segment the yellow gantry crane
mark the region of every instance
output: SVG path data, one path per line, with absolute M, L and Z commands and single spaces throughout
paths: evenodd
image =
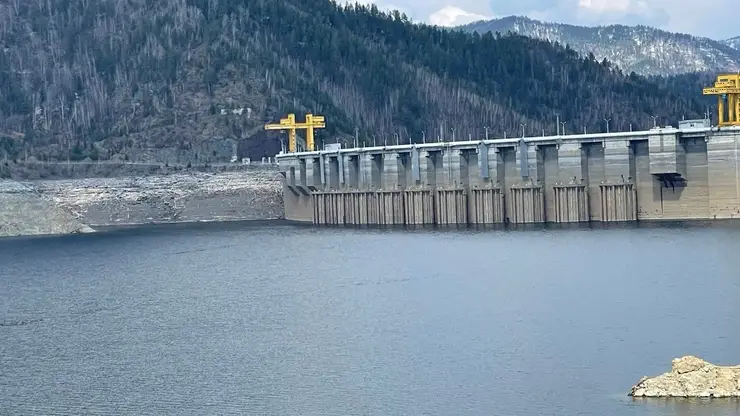
M 718 126 L 740 126 L 740 73 L 736 74 L 722 74 L 718 75 L 713 87 L 703 88 L 703 95 L 718 95 Z
M 316 115 L 309 113 L 305 115 L 305 122 L 301 123 L 296 123 L 295 114 L 290 113 L 286 118 L 281 119 L 279 123 L 273 124 L 266 124 L 264 127 L 265 130 L 287 130 L 289 138 L 289 152 L 296 152 L 297 143 L 296 142 L 296 129 L 306 129 L 306 143 L 307 151 L 314 151 L 314 129 L 326 127 L 324 116 Z

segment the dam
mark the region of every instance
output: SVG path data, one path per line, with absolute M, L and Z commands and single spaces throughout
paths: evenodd
M 679 123 L 679 127 L 656 127 L 645 131 L 529 137 L 348 148 L 331 147 L 324 150 L 282 153 L 276 157 L 283 178 L 285 219 L 320 225 L 426 225 L 459 226 L 493 224 L 616 222 L 647 220 L 696 220 L 736 218 L 740 216 L 740 156 L 738 149 L 740 126 L 709 126 L 708 119 Z

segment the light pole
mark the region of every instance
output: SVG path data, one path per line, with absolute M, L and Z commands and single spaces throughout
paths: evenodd
M 396 133 L 394 133 L 394 136 L 396 140 L 396 145 L 400 144 L 399 143 L 399 135 Z
M 560 135 L 560 125 L 559 114 L 556 114 L 556 131 L 557 129 L 556 135 Z
M 357 148 L 358 146 L 358 136 L 359 130 L 356 126 L 355 130 L 354 147 Z
M 606 118 L 604 119 L 606 122 L 606 132 L 608 135 L 609 131 L 609 123 L 611 119 L 610 118 Z
M 560 124 L 562 127 L 561 134 L 563 135 L 567 134 L 565 132 L 565 126 L 566 122 L 564 121 L 562 122 L 560 122 Z
M 526 124 L 524 123 L 520 123 L 521 129 L 522 129 L 521 134 L 522 139 L 524 137 L 525 129 Z
M 653 118 L 654 124 L 653 126 L 654 128 L 657 127 L 657 120 L 658 116 L 650 116 Z
M 452 142 L 455 142 L 455 128 L 451 128 L 452 136 Z
M 422 131 L 422 137 L 423 143 L 426 143 L 425 138 L 425 131 Z
M 376 135 L 371 136 L 373 137 L 373 147 L 376 147 Z
M 485 128 L 484 126 L 485 132 L 485 140 L 487 141 L 489 138 L 489 128 L 487 125 Z

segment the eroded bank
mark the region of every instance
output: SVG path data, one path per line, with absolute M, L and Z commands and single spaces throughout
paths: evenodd
M 36 235 L 41 234 L 62 234 L 93 231 L 96 227 L 156 223 L 210 221 L 266 220 L 283 218 L 282 182 L 275 168 L 257 168 L 244 171 L 212 173 L 181 173 L 165 175 L 137 176 L 129 177 L 26 181 L 22 182 L 5 180 L 0 183 L 0 236 Z

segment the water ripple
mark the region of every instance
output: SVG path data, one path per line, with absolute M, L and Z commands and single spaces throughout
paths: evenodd
M 692 353 L 723 364 L 739 363 L 740 279 L 740 228 L 668 227 L 514 231 L 351 230 L 195 224 L 70 237 L 0 240 L 0 415 L 123 415 L 204 414 L 243 415 L 639 415 L 738 415 L 739 401 L 635 401 L 626 397 L 627 390 L 642 375 L 666 372 L 672 357 Z

